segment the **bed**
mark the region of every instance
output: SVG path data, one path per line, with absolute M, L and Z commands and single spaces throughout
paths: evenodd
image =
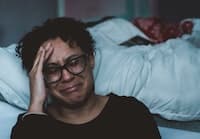
M 192 30 L 186 33 L 179 32 L 174 36 L 170 38 L 165 36 L 161 38 L 151 38 L 148 33 L 145 33 L 145 28 L 142 28 L 141 24 L 136 25 L 135 22 L 119 18 L 110 18 L 94 24 L 88 22 L 88 30 L 92 35 L 96 43 L 95 64 L 94 75 L 95 79 L 96 91 L 98 94 L 105 95 L 109 92 L 113 92 L 121 96 L 134 96 L 146 105 L 154 116 L 159 128 L 162 138 L 163 139 L 200 139 L 200 93 L 200 65 L 200 19 L 187 19 L 183 21 L 189 21 L 193 23 Z M 21 66 L 21 60 L 17 57 L 15 52 L 16 44 L 12 44 L 7 47 L 0 49 L 0 63 L 1 67 L 0 72 L 0 136 L 1 139 L 9 139 L 12 126 L 15 124 L 18 114 L 23 112 L 27 109 L 29 102 L 29 83 L 27 75 Z

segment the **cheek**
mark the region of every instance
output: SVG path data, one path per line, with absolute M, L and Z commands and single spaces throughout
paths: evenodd
M 58 89 L 58 85 L 49 85 L 48 88 L 48 93 L 52 95 L 53 94 L 58 94 L 55 92 L 59 92 L 57 91 Z
M 88 72 L 87 74 L 87 78 L 84 78 L 87 80 L 85 82 L 88 84 L 86 85 L 89 90 L 91 89 L 89 88 L 93 88 L 94 83 L 93 74 L 92 72 Z

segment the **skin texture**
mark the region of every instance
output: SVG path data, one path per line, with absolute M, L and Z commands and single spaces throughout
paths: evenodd
M 79 56 L 83 54 L 83 52 L 80 47 L 79 47 L 74 44 L 71 46 L 67 43 L 63 41 L 59 38 L 54 38 L 56 39 L 49 40 L 43 43 L 43 44 L 38 51 L 37 55 L 32 68 L 29 74 L 30 78 L 31 94 L 31 101 L 28 111 L 30 113 L 34 112 L 35 113 L 44 113 L 46 112 L 54 117 L 59 120 L 65 122 L 77 124 L 84 123 L 93 119 L 101 112 L 105 105 L 108 100 L 108 97 L 95 95 L 94 90 L 94 82 L 92 72 L 94 65 L 94 58 L 92 54 L 88 57 L 87 64 L 85 69 L 82 73 L 78 75 L 74 75 L 70 73 L 66 70 L 62 70 L 62 77 L 60 81 L 56 83 L 48 85 L 45 84 L 43 74 L 42 72 L 44 63 L 55 63 L 60 65 L 64 65 L 67 59 L 73 56 Z M 44 105 L 48 95 L 51 95 L 53 101 L 47 108 L 47 110 L 44 109 Z

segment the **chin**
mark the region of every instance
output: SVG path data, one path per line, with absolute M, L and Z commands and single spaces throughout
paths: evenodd
M 77 109 L 82 107 L 86 105 L 84 104 L 86 104 L 88 99 L 86 98 L 84 99 L 76 99 L 68 101 L 63 101 L 61 102 L 64 107 L 71 109 Z
M 56 97 L 53 98 L 53 102 L 56 104 L 61 105 L 59 106 L 63 106 L 70 109 L 77 109 L 82 107 L 86 104 L 87 104 L 88 101 L 92 93 L 85 93 L 87 94 L 81 93 L 76 93 L 75 91 L 75 93 L 68 96 Z

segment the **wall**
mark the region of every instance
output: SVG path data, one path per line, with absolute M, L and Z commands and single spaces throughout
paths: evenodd
M 199 7 L 200 5 L 200 1 L 198 0 L 157 0 L 158 9 L 157 10 L 159 16 L 164 18 L 168 20 L 175 21 L 179 21 L 186 18 L 199 18 L 200 16 Z
M 39 24 L 47 19 L 51 17 L 62 16 L 74 17 L 80 19 L 87 20 L 91 20 L 98 19 L 105 16 L 117 16 L 125 18 L 130 19 L 137 16 L 149 16 L 151 9 L 149 9 L 149 0 L 0 0 L 0 47 L 6 46 L 12 43 L 16 43 L 22 36 L 34 26 Z
M 151 11 L 150 6 L 149 7 L 151 1 L 147 0 L 64 0 L 65 6 L 65 16 L 72 17 L 83 20 L 93 20 L 101 18 L 107 16 L 115 16 L 122 17 L 128 19 L 132 19 L 133 17 L 140 16 L 149 16 L 151 15 Z
M 105 16 L 115 16 L 122 17 L 128 19 L 132 19 L 139 16 L 142 17 L 154 16 L 154 15 L 171 20 L 179 20 L 184 18 L 193 17 L 200 17 L 199 7 L 200 3 L 198 0 L 137 0 L 0 0 L 0 47 L 9 45 L 9 44 L 17 42 L 21 38 L 23 34 L 30 30 L 33 26 L 37 25 L 46 20 L 47 18 L 59 16 L 67 16 L 85 20 L 93 20 L 98 19 Z
M 12 43 L 16 43 L 21 38 L 23 34 L 30 30 L 33 26 L 37 25 L 44 21 L 48 18 L 57 16 L 57 1 L 55 0 L 0 0 L 0 46 L 3 47 L 8 45 Z
M 158 16 L 165 19 L 172 21 L 178 21 L 187 18 L 199 18 L 200 16 L 199 8 L 200 2 L 199 0 L 62 0 L 65 4 L 65 10 L 64 15 L 77 18 L 80 19 L 86 20 L 91 19 L 98 19 L 105 16 L 116 16 L 125 18 L 130 19 L 140 16 L 141 17 Z

